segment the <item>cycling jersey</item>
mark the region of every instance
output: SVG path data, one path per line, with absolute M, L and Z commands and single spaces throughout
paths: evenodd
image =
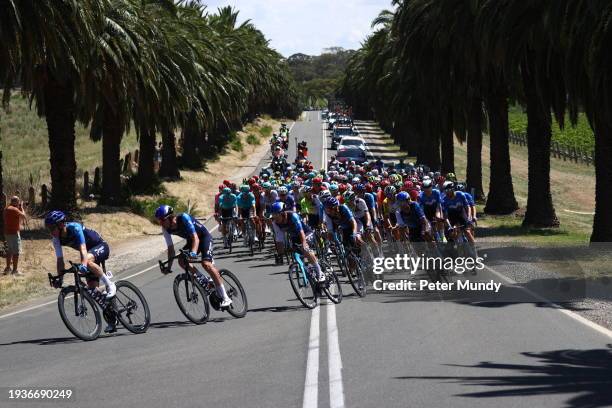
M 351 221 L 355 218 L 353 214 L 347 205 L 344 204 L 339 206 L 340 210 L 338 215 L 331 216 L 326 211 L 325 216 L 325 221 L 329 231 L 335 231 L 337 225 L 338 226 L 346 230 L 350 230 L 352 234 L 352 225 Z
M 278 199 L 278 194 L 276 190 L 272 190 L 268 193 L 264 193 L 262 200 L 264 204 L 266 211 L 270 211 L 271 207 Z
M 470 207 L 474 207 L 475 206 L 475 202 L 473 197 L 470 193 L 464 192 L 463 192 Z
M 364 199 L 357 197 L 352 203 L 348 203 L 347 205 L 351 211 L 352 211 L 354 216 L 357 219 L 363 219 L 368 211 L 368 207 Z
M 248 209 L 252 208 L 255 203 L 255 196 L 253 193 L 249 192 L 241 192 L 237 197 L 237 206 L 242 209 Z
M 453 198 L 449 198 L 448 196 L 445 196 L 442 202 L 442 206 L 445 216 L 460 215 L 463 217 L 463 211 L 467 212 L 469 205 L 466 197 L 464 193 L 460 192 L 455 192 Z
M 288 233 L 292 242 L 298 244 L 300 243 L 300 233 L 303 231 L 306 236 L 310 235 L 312 232 L 311 228 L 307 225 L 303 224 L 302 220 L 298 214 L 287 210 L 287 215 L 285 223 L 277 223 L 275 220 L 272 225 L 275 233 L 275 241 L 281 243 L 285 243 L 285 233 Z
M 98 264 L 109 258 L 108 257 L 110 253 L 108 245 L 96 231 L 86 228 L 79 223 L 75 222 L 69 222 L 65 224 L 66 226 L 66 236 L 53 237 L 52 241 L 57 258 L 63 258 L 63 253 L 62 246 L 70 247 L 80 252 L 81 245 L 85 244 L 87 252 L 94 255 L 94 261 Z
M 236 206 L 237 202 L 237 198 L 235 194 L 229 193 L 231 194 L 222 194 L 219 198 L 219 205 L 221 209 L 226 209 L 224 210 L 232 209 Z
M 398 202 L 395 200 L 390 200 L 387 198 L 383 199 L 382 210 L 383 215 L 388 216 L 394 216 L 396 211 L 399 207 L 398 206 Z
M 212 236 L 205 226 L 190 215 L 186 213 L 181 213 L 176 215 L 176 227 L 172 229 L 162 227 L 162 232 L 167 246 L 170 247 L 174 245 L 172 240 L 171 235 L 175 235 L 180 237 L 186 239 L 187 243 L 183 248 L 191 250 L 191 247 L 194 233 L 197 234 L 199 240 L 198 253 L 202 253 L 202 259 L 204 260 L 213 261 L 212 242 Z
M 277 199 L 285 204 L 285 208 L 289 211 L 293 211 L 295 208 L 295 201 L 292 195 L 288 194 L 283 197 L 278 196 L 280 197 Z
M 421 222 L 425 215 L 420 205 L 416 202 L 410 202 L 408 207 L 400 206 L 396 211 L 397 223 L 400 227 L 404 227 L 420 229 L 422 225 Z
M 377 207 L 376 199 L 373 193 L 365 193 L 363 197 L 364 201 L 365 201 L 368 208 L 369 209 L 376 209 Z
M 432 189 L 431 195 L 426 195 L 425 191 L 421 191 L 418 200 L 419 204 L 423 207 L 429 207 L 441 205 L 441 200 L 442 202 L 440 191 L 436 189 Z

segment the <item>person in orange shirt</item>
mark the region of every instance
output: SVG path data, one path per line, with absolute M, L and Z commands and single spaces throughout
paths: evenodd
M 11 271 L 11 261 L 13 266 L 12 271 L 12 275 L 23 275 L 18 269 L 18 259 L 21 252 L 21 239 L 20 237 L 21 221 L 25 220 L 26 216 L 21 201 L 18 196 L 13 196 L 10 201 L 10 203 L 4 210 L 4 232 L 7 244 L 7 265 L 4 271 L 5 276 Z

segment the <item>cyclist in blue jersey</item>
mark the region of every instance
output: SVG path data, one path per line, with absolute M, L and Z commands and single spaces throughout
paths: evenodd
M 401 192 L 396 195 L 396 199 L 398 203 L 398 207 L 396 211 L 397 226 L 402 232 L 400 236 L 404 237 L 406 236 L 405 232 L 408 231 L 407 237 L 410 242 L 417 242 L 432 241 L 431 228 L 423 210 L 418 202 L 410 200 L 410 195 L 406 192 Z
M 339 203 L 338 199 L 332 196 L 323 202 L 325 216 L 324 218 L 330 238 L 333 233 L 340 229 L 342 233 L 342 240 L 346 245 L 356 243 L 358 247 L 364 243 L 359 236 L 357 223 L 350 209 L 345 205 Z
M 434 188 L 434 183 L 432 179 L 423 180 L 422 187 L 422 191 L 420 192 L 418 201 L 422 208 L 428 220 L 435 228 L 440 237 L 442 236 L 444 229 L 444 219 L 442 209 L 442 203 L 443 199 L 439 190 Z
M 273 205 L 271 210 L 273 219 L 273 227 L 275 231 L 275 241 L 277 252 L 276 264 L 282 264 L 285 244 L 285 233 L 288 233 L 289 237 L 294 245 L 299 245 L 298 249 L 302 255 L 308 259 L 311 265 L 315 266 L 317 273 L 317 279 L 321 282 L 325 281 L 325 276 L 322 271 L 314 252 L 309 249 L 308 241 L 312 236 L 312 230 L 308 225 L 303 223 L 300 217 L 297 213 L 291 211 L 287 211 L 283 202 L 278 202 Z
M 378 212 L 378 206 L 374 194 L 370 193 L 366 191 L 366 186 L 360 183 L 355 186 L 355 191 L 358 197 L 364 200 L 368 209 L 372 225 L 373 236 L 375 243 L 378 247 L 382 249 L 382 238 L 378 229 L 378 221 L 379 217 Z
M 471 193 L 465 191 L 466 187 L 465 184 L 461 183 L 457 183 L 456 187 L 456 191 L 464 192 L 463 193 L 467 200 L 469 205 L 470 211 L 469 215 L 473 221 L 474 225 L 477 221 L 477 213 L 476 208 L 475 201 Z
M 52 241 L 57 260 L 58 285 L 61 285 L 61 280 L 64 273 L 65 266 L 62 246 L 68 246 L 80 252 L 80 263 L 77 267 L 81 273 L 86 275 L 87 283 L 90 288 L 96 288 L 100 280 L 106 286 L 106 297 L 110 298 L 116 295 L 116 288 L 115 284 L 110 277 L 105 274 L 102 266 L 103 262 L 108 259 L 110 252 L 109 246 L 96 231 L 86 228 L 82 224 L 75 222 L 66 222 L 66 217 L 64 213 L 60 211 L 50 211 L 45 218 L 45 225 L 52 235 Z
M 214 265 L 212 244 L 213 240 L 212 236 L 205 226 L 188 214 L 184 213 L 174 214 L 173 208 L 167 205 L 162 205 L 155 211 L 155 216 L 162 228 L 162 232 L 167 246 L 168 262 L 166 269 L 162 272 L 165 274 L 170 273 L 175 253 L 174 246 L 171 235 L 175 235 L 185 239 L 187 241 L 183 249 L 190 251 L 189 256 L 192 260 L 196 258 L 201 253 L 201 265 L 209 274 L 214 281 L 218 296 L 222 299 L 220 306 L 225 307 L 230 306 L 232 302 L 227 294 L 219 272 Z M 189 265 L 189 270 L 204 287 L 208 280 L 203 274 L 199 273 L 195 267 Z M 185 268 L 184 261 L 179 257 L 179 263 L 181 267 Z
M 246 223 L 251 217 L 255 215 L 256 205 L 256 199 L 254 194 L 250 191 L 250 187 L 247 185 L 242 185 L 240 188 L 240 192 L 237 197 L 237 205 L 239 214 L 239 218 L 238 223 L 241 230 L 246 241 L 246 235 L 245 231 Z M 254 239 L 256 243 L 259 240 L 255 234 Z
M 235 217 L 237 212 L 237 198 L 235 194 L 233 194 L 231 188 L 225 187 L 219 197 L 219 206 L 221 214 L 221 226 L 220 230 L 225 242 L 225 238 L 227 233 L 227 224 L 228 220 Z
M 451 241 L 455 239 L 457 235 L 457 231 L 452 228 L 459 225 L 464 228 L 465 235 L 469 242 L 474 243 L 474 237 L 469 227 L 473 222 L 470 216 L 469 204 L 465 195 L 461 192 L 455 190 L 455 184 L 452 182 L 447 182 L 445 186 L 445 196 L 442 203 L 444 215 L 448 227 L 447 236 L 447 240 Z
M 289 193 L 288 188 L 284 186 L 280 186 L 278 189 L 278 196 L 279 194 L 278 200 L 284 203 L 286 208 L 288 212 L 289 211 L 295 212 L 296 210 L 296 203 L 294 197 Z

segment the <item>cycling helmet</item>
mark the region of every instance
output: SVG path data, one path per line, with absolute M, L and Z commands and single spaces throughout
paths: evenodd
M 317 174 L 315 172 L 311 172 L 308 174 L 308 178 L 313 179 L 315 178 Z
M 248 193 L 250 191 L 250 187 L 247 185 L 243 185 L 240 187 L 240 191 L 244 193 Z
M 323 190 L 319 195 L 320 200 L 323 201 L 328 198 L 332 197 L 331 192 L 328 190 Z
M 66 217 L 64 213 L 60 211 L 51 211 L 46 215 L 45 220 L 45 224 L 48 225 L 55 225 L 61 222 L 65 221 Z
M 396 195 L 397 191 L 397 189 L 393 186 L 387 186 L 386 188 L 385 186 L 384 192 L 385 196 L 389 197 L 394 196 Z
M 431 179 L 426 179 L 428 180 L 424 180 L 422 186 L 424 188 L 430 188 L 434 185 L 433 184 Z
M 355 186 L 355 191 L 360 192 L 362 192 L 366 190 L 366 185 L 365 185 L 361 183 Z
M 274 214 L 278 214 L 284 211 L 285 207 L 285 203 L 279 201 L 272 204 L 271 209 L 271 213 Z
M 221 184 L 218 186 L 219 192 L 223 192 L 222 191 L 225 187 L 225 185 L 223 184 Z
M 256 183 L 252 185 L 252 190 L 256 192 L 261 190 L 261 186 L 257 183 Z
M 262 186 L 263 188 L 267 190 L 271 189 L 272 186 L 270 182 L 264 182 Z
M 289 194 L 288 193 L 288 188 L 285 186 L 280 186 L 278 189 L 278 193 L 281 195 Z
M 452 172 L 451 172 L 447 174 L 446 179 L 447 179 L 454 182 L 455 180 L 456 182 L 456 175 Z
M 347 184 L 341 183 L 343 184 L 340 184 L 339 188 L 339 192 L 342 194 L 347 191 L 348 187 L 347 188 Z
M 312 183 L 315 184 L 321 184 L 323 181 L 321 177 L 316 177 L 312 179 Z
M 443 186 L 446 191 L 453 190 L 455 189 L 455 183 L 454 183 L 451 181 L 446 181 Z
M 401 202 L 409 201 L 410 196 L 409 195 L 407 192 L 403 191 L 396 195 L 396 199 Z
M 309 193 L 311 191 L 311 187 L 307 185 L 304 185 L 301 189 L 301 191 L 305 193 Z
M 330 197 L 326 199 L 323 204 L 325 208 L 331 208 L 336 207 L 339 205 L 339 201 L 334 197 Z
M 356 196 L 355 192 L 349 190 L 345 192 L 343 196 L 345 202 L 349 202 L 356 198 Z
M 413 188 L 414 187 L 414 183 L 411 181 L 406 181 L 405 183 L 404 181 L 403 187 L 405 190 L 409 190 Z
M 160 205 L 155 212 L 155 218 L 160 219 L 164 219 L 173 214 L 173 209 L 171 206 L 167 205 Z
M 230 188 L 226 187 L 225 187 L 222 192 L 224 194 L 231 194 L 232 192 L 232 190 Z
M 458 191 L 462 192 L 465 191 L 465 185 L 462 183 L 457 183 L 455 187 L 455 190 Z
M 329 187 L 330 191 L 335 193 L 336 192 L 337 192 L 339 188 L 338 184 L 334 183 L 331 183 Z
M 408 192 L 408 193 L 412 201 L 417 201 L 419 197 L 419 191 L 415 189 L 413 189 Z
M 230 186 L 231 184 L 232 183 L 228 180 L 224 180 L 223 183 L 225 186 Z

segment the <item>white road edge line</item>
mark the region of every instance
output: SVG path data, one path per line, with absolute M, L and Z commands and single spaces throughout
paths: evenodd
M 327 308 L 328 360 L 329 374 L 330 404 L 330 408 L 344 408 L 345 404 L 343 388 L 342 371 L 342 365 L 336 318 L 336 313 L 335 304 L 331 302 L 327 302 L 326 308 Z
M 6 314 L 0 315 L 0 319 L 2 319 L 17 315 L 23 313 L 41 308 L 49 305 L 56 304 L 57 300 L 46 302 L 41 304 L 30 307 Z M 140 275 L 153 269 L 159 266 L 157 265 L 152 265 L 152 266 L 144 269 L 140 271 L 126 277 L 122 277 L 121 280 L 127 280 L 136 276 Z M 218 229 L 218 225 L 210 230 L 211 233 Z
M 545 298 L 525 287 L 518 286 L 516 287 L 523 290 L 539 301 L 546 303 L 554 307 L 555 309 L 569 317 L 598 332 L 612 339 L 612 331 L 598 324 L 587 319 L 582 316 L 559 305 Z M 510 278 L 496 271 L 490 267 L 485 265 L 485 268 L 495 275 L 509 284 L 513 285 L 517 285 L 517 282 Z
M 312 310 L 311 317 L 308 348 L 305 383 L 304 382 L 303 408 L 317 408 L 318 404 L 318 380 L 319 364 L 320 334 L 319 330 L 320 322 L 320 307 L 317 307 Z

